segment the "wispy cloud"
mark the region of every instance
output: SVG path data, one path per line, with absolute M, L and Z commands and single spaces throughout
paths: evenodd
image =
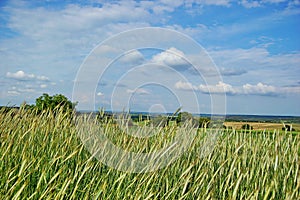
M 247 73 L 247 70 L 239 68 L 235 69 L 236 68 L 225 68 L 223 67 L 220 69 L 221 75 L 226 76 L 237 76 Z
M 289 6 L 290 2 L 296 2 L 299 0 L 294 1 L 284 0 L 256 0 L 252 1 L 248 0 L 241 0 L 239 3 L 246 8 L 254 8 L 263 6 L 267 6 L 271 4 L 287 3 Z
M 254 8 L 262 6 L 260 5 L 262 4 L 258 1 L 253 1 L 243 0 L 239 2 L 241 3 L 240 4 L 245 7 L 248 8 Z
M 40 88 L 47 88 L 48 87 L 47 84 L 42 84 L 41 83 Z
M 272 54 L 265 48 L 259 47 L 261 48 L 256 48 L 244 49 L 240 48 L 236 49 L 214 50 L 209 51 L 209 53 L 220 68 L 221 74 L 225 76 L 236 76 L 236 78 L 231 80 L 236 80 L 243 81 L 243 79 L 250 81 L 250 80 L 258 82 L 263 80 L 267 80 L 268 84 L 277 84 L 286 85 L 296 83 L 298 79 L 298 75 L 296 75 L 300 73 L 300 53 L 296 52 L 277 54 Z M 281 81 L 277 82 L 279 78 Z
M 128 89 L 126 91 L 127 93 L 134 94 L 145 95 L 152 94 L 147 90 L 142 88 L 138 88 L 134 90 Z
M 192 83 L 188 82 L 179 81 L 175 83 L 175 87 L 176 89 L 185 90 L 198 90 L 198 87 L 193 85 Z

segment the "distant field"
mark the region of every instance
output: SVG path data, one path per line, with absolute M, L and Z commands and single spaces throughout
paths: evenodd
M 228 127 L 232 127 L 234 129 L 241 129 L 244 124 L 248 124 L 253 127 L 253 130 L 268 130 L 272 131 L 277 130 L 282 130 L 283 126 L 283 124 L 282 123 L 278 123 L 260 122 L 224 122 L 224 125 Z M 300 124 L 292 124 L 288 123 L 288 125 L 292 125 L 292 126 L 296 131 L 300 131 Z

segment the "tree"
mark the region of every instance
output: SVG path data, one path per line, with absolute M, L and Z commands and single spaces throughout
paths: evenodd
M 242 129 L 247 130 L 253 130 L 253 127 L 248 124 L 243 124 L 242 127 Z
M 179 125 L 183 124 L 187 122 L 191 122 L 193 126 L 194 127 L 198 127 L 199 123 L 193 116 L 191 113 L 185 112 L 180 112 L 177 117 L 176 122 Z
M 44 93 L 43 95 L 36 99 L 36 103 L 35 108 L 39 111 L 45 110 L 49 109 L 54 111 L 57 110 L 61 110 L 65 112 L 70 112 L 74 110 L 76 105 L 76 103 L 72 103 L 72 102 L 68 100 L 68 98 L 61 94 L 57 94 L 52 96 L 47 95 L 49 94 Z
M 204 128 L 208 127 L 209 123 L 210 123 L 210 119 L 206 117 L 200 117 L 199 120 L 199 127 Z
M 157 116 L 152 118 L 151 120 L 151 124 L 156 127 L 165 127 L 167 126 L 169 121 L 168 122 L 168 118 L 167 116 L 159 115 Z
M 294 127 L 293 129 L 292 126 L 293 125 L 289 125 L 285 124 L 283 128 L 282 129 L 282 130 L 287 131 L 295 131 Z
M 105 112 L 105 111 L 102 107 L 97 114 L 97 117 L 98 121 L 102 124 L 108 124 L 106 123 L 116 124 L 116 121 L 115 121 L 113 113 Z

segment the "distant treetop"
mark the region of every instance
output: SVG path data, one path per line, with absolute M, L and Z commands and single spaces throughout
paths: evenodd
M 68 98 L 61 94 L 58 94 L 51 96 L 45 93 L 44 94 L 36 99 L 35 104 L 36 105 L 30 105 L 26 107 L 35 108 L 39 111 L 46 110 L 63 110 L 64 112 L 71 111 L 75 109 L 76 103 L 72 103 Z

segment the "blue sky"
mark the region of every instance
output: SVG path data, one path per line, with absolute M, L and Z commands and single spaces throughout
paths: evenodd
M 0 105 L 18 105 L 24 101 L 31 103 L 43 93 L 55 94 L 60 93 L 79 102 L 78 109 L 87 109 L 89 104 L 94 104 L 95 108 L 104 107 L 109 110 L 127 108 L 135 111 L 172 112 L 181 106 L 190 112 L 212 113 L 212 106 L 219 107 L 212 102 L 213 97 L 222 98 L 217 104 L 225 104 L 227 113 L 236 114 L 300 115 L 300 37 L 300 0 L 263 0 L 253 1 L 209 0 L 114 1 L 96 0 L 60 1 L 56 0 L 34 1 L 5 0 L 0 3 Z M 121 32 L 143 27 L 156 27 L 167 28 L 189 36 L 201 45 L 215 64 L 216 68 L 220 74 L 216 79 L 203 60 L 195 59 L 199 64 L 200 74 L 193 73 L 189 64 L 183 60 L 187 58 L 193 59 L 192 50 L 180 48 L 179 41 L 174 40 L 163 49 L 140 48 L 121 54 L 99 79 L 96 88 L 92 88 L 94 99 L 85 97 L 85 88 L 77 91 L 74 99 L 74 85 L 80 84 L 77 74 L 87 57 L 102 42 L 108 38 Z M 161 36 L 153 34 L 153 40 L 159 40 Z M 106 46 L 106 50 L 114 51 L 111 47 Z M 120 46 L 128 46 L 125 41 Z M 135 48 L 138 44 L 138 39 L 131 42 L 136 42 Z M 103 70 L 96 67 L 92 70 Z M 226 94 L 226 102 L 222 99 Z M 210 82 L 205 78 L 215 80 Z M 195 95 L 197 100 L 192 102 Z M 90 81 L 87 75 L 86 81 Z

